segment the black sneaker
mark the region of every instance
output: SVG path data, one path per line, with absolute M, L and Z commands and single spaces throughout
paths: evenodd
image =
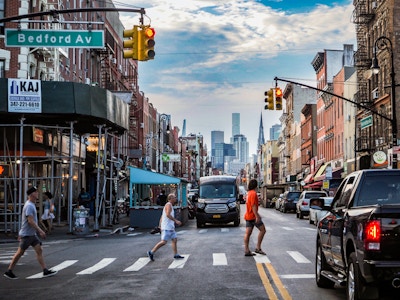
M 148 251 L 147 254 L 151 261 L 154 261 L 154 257 L 152 252 L 150 251 Z
M 43 272 L 43 277 L 48 277 L 56 275 L 58 271 L 49 270 L 45 269 Z
M 5 272 L 4 275 L 6 278 L 11 279 L 18 279 L 18 277 L 10 270 L 9 270 Z
M 174 254 L 174 259 L 182 259 L 185 257 L 178 254 L 176 254 L 175 256 Z

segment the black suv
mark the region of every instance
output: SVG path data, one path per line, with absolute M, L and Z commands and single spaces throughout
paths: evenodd
M 283 195 L 282 199 L 282 203 L 280 209 L 281 212 L 285 213 L 289 211 L 295 211 L 296 209 L 296 205 L 301 193 L 301 191 L 286 191 Z

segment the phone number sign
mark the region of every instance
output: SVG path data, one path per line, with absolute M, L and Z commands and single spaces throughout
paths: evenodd
M 8 78 L 8 112 L 27 113 L 42 113 L 41 85 L 41 80 L 20 79 L 16 79 Z

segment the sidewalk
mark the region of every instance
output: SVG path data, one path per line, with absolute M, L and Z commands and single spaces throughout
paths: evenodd
M 62 222 L 61 221 L 59 225 L 58 222 L 54 222 L 52 232 L 46 236 L 46 240 L 74 239 L 79 238 L 94 238 L 118 234 L 128 231 L 136 230 L 129 227 L 130 220 L 129 217 L 124 214 L 119 218 L 119 223 L 111 226 L 104 227 L 99 223 L 99 230 L 93 231 L 94 223 L 93 217 L 89 217 L 89 232 L 86 234 L 82 234 L 74 231 L 70 232 L 68 224 L 66 222 Z M 18 233 L 8 233 L 0 232 L 0 244 L 5 243 L 17 243 Z M 149 233 L 149 229 L 139 229 L 141 230 L 145 230 Z

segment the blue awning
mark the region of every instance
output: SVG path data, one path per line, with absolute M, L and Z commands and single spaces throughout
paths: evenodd
M 178 184 L 182 181 L 180 180 L 182 179 L 174 177 L 158 173 L 145 170 L 129 166 L 130 176 L 130 184 L 148 184 L 152 185 L 161 184 Z

